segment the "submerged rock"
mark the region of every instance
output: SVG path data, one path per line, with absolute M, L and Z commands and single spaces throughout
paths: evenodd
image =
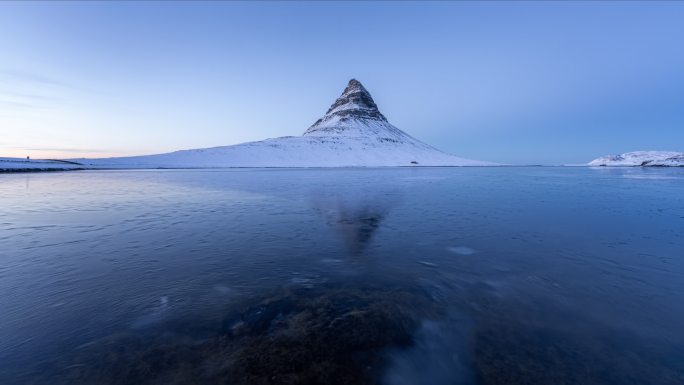
M 645 378 L 659 384 L 684 384 L 684 365 L 681 361 L 681 344 L 654 345 L 648 340 L 608 325 L 597 324 L 594 318 L 563 310 L 562 303 L 540 306 L 539 302 L 512 298 L 482 287 L 479 282 L 448 292 L 443 289 L 450 281 L 428 281 L 438 300 L 432 300 L 429 288 L 349 283 L 345 286 L 325 284 L 309 289 L 282 289 L 267 296 L 247 300 L 213 317 L 203 314 L 201 318 L 169 321 L 152 330 L 124 332 L 86 345 L 63 357 L 53 366 L 40 371 L 42 378 L 19 383 L 24 384 L 172 385 L 176 384 L 239 385 L 349 384 L 420 385 L 462 384 L 505 385 L 639 384 Z
M 150 336 L 129 331 L 89 345 L 59 364 L 58 374 L 52 371 L 48 381 L 35 383 L 66 384 L 251 384 L 379 384 L 385 364 L 385 356 L 381 353 L 389 348 L 409 347 L 413 342 L 413 335 L 426 315 L 435 313 L 429 300 L 422 293 L 395 289 L 348 289 L 327 287 L 314 290 L 284 291 L 230 313 L 210 336 L 197 340 L 189 325 L 168 325 Z M 198 329 L 206 329 L 206 324 L 199 323 Z

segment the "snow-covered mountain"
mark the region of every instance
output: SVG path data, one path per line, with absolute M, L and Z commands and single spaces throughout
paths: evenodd
M 591 166 L 663 166 L 684 167 L 684 153 L 680 152 L 658 151 L 636 151 L 626 153 L 619 155 L 609 155 L 598 158 L 588 163 Z
M 129 157 L 93 159 L 72 159 L 88 167 L 135 168 L 188 168 L 211 167 L 321 167 L 374 166 L 479 166 L 497 165 L 493 163 L 460 158 L 440 151 L 410 136 L 389 123 L 379 110 L 371 96 L 359 81 L 351 79 L 342 94 L 332 105 L 324 116 L 307 129 L 302 136 L 281 137 L 228 146 L 178 151 L 164 154 Z

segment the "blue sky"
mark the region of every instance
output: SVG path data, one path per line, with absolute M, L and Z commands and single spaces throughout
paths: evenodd
M 143 154 L 231 144 L 277 136 L 298 135 L 323 114 L 353 76 L 362 81 L 390 122 L 412 135 L 443 150 L 464 157 L 508 163 L 580 163 L 608 153 L 655 149 L 684 152 L 684 3 L 672 2 L 435 2 L 319 3 L 155 2 L 74 2 L 0 3 L 0 156 L 65 157 Z

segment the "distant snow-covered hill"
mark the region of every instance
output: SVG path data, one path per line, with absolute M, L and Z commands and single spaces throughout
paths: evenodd
M 598 158 L 588 163 L 588 165 L 593 166 L 661 166 L 684 167 L 684 153 L 680 152 L 658 151 L 637 151 L 625 153 L 620 155 L 609 155 Z
M 319 167 L 372 166 L 487 166 L 495 163 L 460 158 L 440 151 L 412 137 L 389 123 L 385 117 L 381 114 L 371 96 L 359 81 L 352 78 L 342 94 L 329 109 L 326 114 L 305 131 L 303 136 L 275 138 L 229 146 L 179 151 L 164 154 L 129 157 L 93 159 L 72 159 L 90 168 L 192 168 L 215 167 Z
M 23 171 L 46 171 L 69 170 L 83 168 L 83 166 L 73 162 L 57 160 L 37 160 L 21 158 L 16 158 L 0 157 L 0 172 Z

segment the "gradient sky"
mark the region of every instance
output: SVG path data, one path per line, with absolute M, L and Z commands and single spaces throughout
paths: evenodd
M 684 151 L 684 2 L 488 2 L 306 3 L 168 2 L 53 2 L 17 3 L 2 1 L 0 5 L 0 156 L 64 157 L 128 155 L 224 145 L 285 135 L 299 135 L 322 115 L 353 76 L 364 84 L 390 122 L 410 134 L 442 150 L 464 157 L 507 163 L 583 163 L 601 155 L 648 149 Z

